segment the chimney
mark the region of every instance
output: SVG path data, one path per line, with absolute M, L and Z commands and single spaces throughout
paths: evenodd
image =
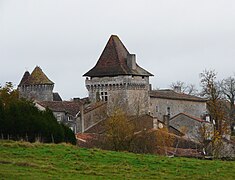
M 169 131 L 169 125 L 170 127 L 169 122 L 170 116 L 168 115 L 164 115 L 163 117 L 163 121 Z
M 173 90 L 178 93 L 181 93 L 181 86 L 174 86 L 174 89 Z
M 136 68 L 136 55 L 134 54 L 128 54 L 127 57 L 127 65 L 130 69 L 135 70 Z
M 80 112 L 81 126 L 81 131 L 83 134 L 85 130 L 84 123 L 84 105 L 82 102 L 80 108 Z

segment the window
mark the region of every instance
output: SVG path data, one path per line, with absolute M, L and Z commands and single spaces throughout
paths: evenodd
M 108 93 L 106 92 L 101 92 L 100 96 L 101 94 L 101 100 L 104 101 L 108 101 Z
M 58 122 L 61 122 L 62 120 L 62 116 L 61 115 L 57 115 L 56 117 Z
M 167 115 L 170 115 L 170 107 L 167 107 Z
M 155 108 L 156 112 L 160 111 L 159 110 L 157 105 Z
M 68 116 L 68 121 L 73 121 L 73 118 L 70 116 Z

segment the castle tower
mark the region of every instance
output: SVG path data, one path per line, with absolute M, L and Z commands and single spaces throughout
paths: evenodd
M 108 109 L 112 110 L 115 108 L 121 108 L 126 111 L 130 115 L 136 115 L 147 114 L 149 110 L 149 76 L 154 76 L 142 68 L 136 63 L 136 58 L 135 54 L 130 54 L 117 35 L 112 35 L 108 41 L 101 55 L 96 64 L 91 70 L 83 75 L 87 77 L 85 83 L 87 88 L 89 92 L 89 97 L 92 102 L 103 100 L 108 102 Z
M 54 83 L 45 75 L 40 67 L 36 66 L 31 75 L 27 70 L 24 74 L 22 78 L 18 87 L 20 97 L 28 99 L 32 99 L 40 101 L 53 101 L 53 93 Z

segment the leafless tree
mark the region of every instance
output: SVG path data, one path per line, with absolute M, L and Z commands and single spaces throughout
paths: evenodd
M 230 125 L 231 125 L 235 122 L 233 122 L 235 118 L 235 105 L 234 107 L 235 99 L 235 76 L 231 76 L 227 78 L 222 80 L 220 83 L 220 87 L 223 97 L 228 101 L 230 105 L 229 109 Z
M 216 70 L 204 70 L 201 74 L 200 72 L 202 90 L 201 94 L 205 97 L 208 98 L 208 102 L 207 103 L 209 112 L 212 118 L 215 122 L 216 129 L 221 136 L 223 133 L 224 135 L 227 124 L 226 119 L 226 113 L 224 108 L 224 104 L 221 100 L 221 93 L 219 85 L 219 83 L 216 76 L 218 74 L 214 71 Z
M 175 81 L 177 82 L 174 82 L 170 84 L 170 88 L 175 89 L 175 88 L 179 88 L 182 94 L 183 93 L 191 95 L 196 95 L 198 94 L 198 90 L 197 90 L 195 85 L 193 84 L 186 84 L 185 82 L 179 81 Z

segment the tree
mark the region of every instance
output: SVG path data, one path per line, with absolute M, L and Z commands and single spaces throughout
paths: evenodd
M 235 77 L 233 76 L 231 76 L 227 78 L 222 80 L 220 83 L 220 87 L 223 97 L 228 101 L 230 105 L 229 110 L 229 115 L 230 123 L 229 121 L 231 128 L 233 123 L 234 125 L 235 117 L 235 104 L 234 106 L 235 100 Z
M 202 90 L 201 95 L 209 99 L 207 103 L 209 112 L 211 116 L 215 121 L 216 130 L 218 130 L 221 135 L 222 133 L 222 123 L 225 119 L 225 113 L 221 105 L 220 99 L 221 95 L 220 89 L 219 88 L 219 84 L 216 78 L 217 73 L 213 70 L 204 70 L 201 74 L 200 72 Z
M 134 136 L 134 126 L 130 121 L 127 116 L 123 111 L 118 109 L 117 111 L 116 109 L 106 121 L 105 123 L 105 127 L 106 131 L 105 132 L 106 142 L 112 146 L 111 148 L 115 150 L 116 151 L 122 151 L 126 150 L 128 151 L 129 149 Z
M 18 100 L 19 94 L 18 90 L 15 90 L 13 86 L 12 82 L 6 82 L 5 86 L 4 87 L 0 87 L 0 97 L 4 105 L 6 106 L 13 101 L 15 101 L 17 98 Z
M 176 81 L 176 82 L 171 83 L 170 88 L 174 90 L 177 88 L 178 88 L 181 93 L 183 93 L 191 95 L 197 95 L 198 91 L 196 88 L 197 87 L 193 84 L 187 84 L 184 82 L 180 81 Z
M 71 132 L 58 123 L 52 112 L 48 109 L 45 111 L 40 111 L 35 107 L 34 102 L 23 99 L 19 99 L 17 94 L 18 94 L 17 90 L 13 89 L 12 83 L 7 83 L 5 87 L 0 88 L 0 133 L 2 139 L 6 138 L 8 139 L 10 138 L 14 140 L 21 140 L 21 139 L 32 142 L 36 141 L 38 138 L 42 142 L 46 142 L 48 143 L 50 142 L 57 143 L 65 141 L 74 144 L 75 135 L 72 136 Z

